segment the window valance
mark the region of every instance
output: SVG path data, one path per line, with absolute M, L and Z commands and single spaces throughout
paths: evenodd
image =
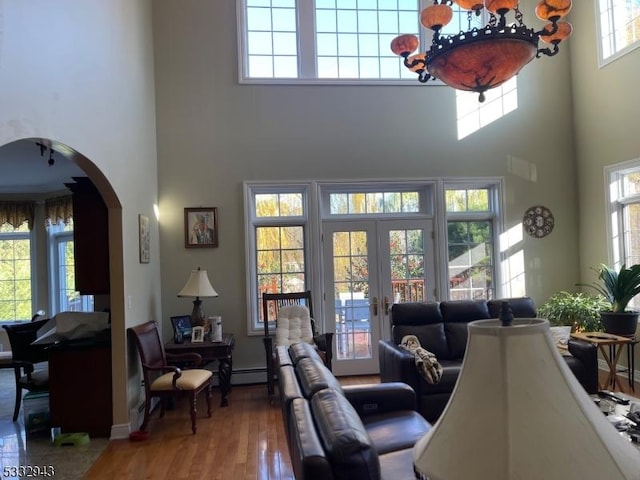
M 66 195 L 47 199 L 45 200 L 44 209 L 45 224 L 47 228 L 52 225 L 56 225 L 62 222 L 66 225 L 72 220 L 73 216 L 72 199 L 72 195 Z
M 7 223 L 17 229 L 27 220 L 29 230 L 31 230 L 33 226 L 35 206 L 34 202 L 28 201 L 0 201 L 0 225 Z

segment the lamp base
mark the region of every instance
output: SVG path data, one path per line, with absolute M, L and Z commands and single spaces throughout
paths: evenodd
M 197 296 L 193 302 L 194 306 L 191 315 L 191 323 L 192 327 L 195 326 L 203 326 L 205 317 L 204 313 L 201 306 L 202 302 Z

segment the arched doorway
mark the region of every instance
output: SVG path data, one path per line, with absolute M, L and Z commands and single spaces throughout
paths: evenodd
M 108 298 L 101 301 L 101 305 L 107 303 L 111 314 L 111 353 L 112 375 L 113 425 L 128 424 L 126 342 L 124 312 L 124 285 L 122 231 L 122 206 L 111 184 L 95 163 L 73 147 L 53 139 L 41 138 L 24 138 L 0 146 L 0 163 L 3 173 L 0 183 L 0 199 L 26 199 L 30 197 L 42 199 L 50 192 L 60 192 L 66 189 L 64 184 L 76 176 L 88 177 L 100 194 L 107 208 L 108 229 L 109 269 L 109 287 Z M 40 289 L 48 282 L 39 282 Z M 47 275 L 38 271 L 37 275 Z

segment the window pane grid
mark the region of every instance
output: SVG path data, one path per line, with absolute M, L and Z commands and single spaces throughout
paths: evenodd
M 600 16 L 599 23 L 601 42 L 601 52 L 603 60 L 608 58 L 630 46 L 637 44 L 640 39 L 640 2 L 637 0 L 603 0 L 599 2 Z
M 32 305 L 30 243 L 30 236 L 27 224 L 25 223 L 20 228 L 16 229 L 7 224 L 0 226 L 0 321 L 28 320 L 32 317 Z
M 402 33 L 419 33 L 418 2 L 388 2 L 364 1 L 357 2 L 316 2 L 315 20 L 317 51 L 318 78 L 369 78 L 373 79 L 392 78 L 401 78 L 404 67 L 389 49 L 390 42 L 396 36 Z M 393 62 L 387 61 L 393 57 Z
M 329 195 L 330 209 L 330 214 L 335 215 L 359 215 L 382 214 L 405 213 L 416 213 L 420 211 L 419 192 L 355 192 L 353 193 L 333 193 Z
M 302 291 L 306 289 L 306 272 L 304 242 L 304 226 L 280 226 L 256 227 L 256 261 L 258 305 L 261 305 L 262 293 L 285 293 Z M 259 322 L 263 322 L 261 307 L 259 313 Z
M 448 221 L 449 283 L 450 292 L 449 296 L 450 300 L 469 299 L 478 299 L 482 298 L 489 299 L 494 297 L 493 266 L 493 229 L 491 221 Z
M 256 78 L 298 78 L 297 23 L 295 1 L 273 1 L 253 2 L 247 0 L 246 15 L 246 37 L 247 45 L 246 50 L 248 76 Z

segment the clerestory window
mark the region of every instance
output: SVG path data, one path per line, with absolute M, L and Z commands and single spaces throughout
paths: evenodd
M 600 66 L 605 65 L 629 52 L 640 45 L 640 0 L 597 0 L 599 44 Z
M 237 6 L 240 68 L 240 82 L 275 83 L 402 83 L 420 85 L 414 73 L 405 68 L 401 59 L 390 51 L 391 41 L 400 34 L 415 34 L 420 36 L 421 52 L 431 43 L 431 33 L 419 24 L 420 11 L 433 2 L 429 0 L 238 0 Z M 470 17 L 453 4 L 454 18 L 442 31 L 446 34 L 451 34 L 482 23 L 480 17 Z

